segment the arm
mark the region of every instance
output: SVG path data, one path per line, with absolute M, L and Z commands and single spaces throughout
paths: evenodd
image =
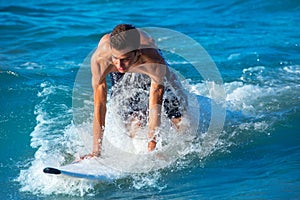
M 184 111 L 185 110 L 187 109 L 188 99 L 188 98 L 180 81 L 174 72 L 168 68 L 167 69 L 166 77 L 168 82 L 172 87 L 175 91 L 174 91 L 177 96 L 181 99 L 181 105 Z
M 151 151 L 155 149 L 156 145 L 156 140 L 155 133 L 156 129 L 160 126 L 161 118 L 161 109 L 163 98 L 164 90 L 164 86 L 156 83 L 155 84 L 152 80 L 151 84 L 149 102 L 149 124 L 148 141 L 149 139 L 148 146 L 148 151 Z
M 93 130 L 93 150 L 92 155 L 95 156 L 100 156 L 101 154 L 103 136 L 105 124 L 106 109 L 107 95 L 107 85 L 105 80 L 101 83 L 97 84 L 94 88 L 94 109 Z
M 86 156 L 87 157 L 100 156 L 101 154 L 102 143 L 105 124 L 106 109 L 107 97 L 107 85 L 105 77 L 107 73 L 107 69 L 108 64 L 105 60 L 98 56 L 99 54 L 102 55 L 100 50 L 100 53 L 98 48 L 92 57 L 91 62 L 92 82 L 94 102 L 94 108 L 93 131 L 93 146 L 92 153 Z

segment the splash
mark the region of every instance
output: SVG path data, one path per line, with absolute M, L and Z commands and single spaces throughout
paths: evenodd
M 221 137 L 207 138 L 207 126 L 200 128 L 204 123 L 209 124 L 210 120 L 210 93 L 205 83 L 190 84 L 187 80 L 182 83 L 190 95 L 190 112 L 194 112 L 192 116 L 196 113 L 200 114 L 199 123 L 188 125 L 189 131 L 179 134 L 175 131 L 168 120 L 163 120 L 159 148 L 157 153 L 147 154 L 144 147 L 146 142 L 145 129 L 141 129 L 137 133 L 136 138 L 132 139 L 126 134 L 123 121 L 118 116 L 115 109 L 119 107 L 109 100 L 108 111 L 108 122 L 104 153 L 107 158 L 111 156 L 109 163 L 103 163 L 115 170 L 120 170 L 133 173 L 126 182 L 126 187 L 138 189 L 147 188 L 155 188 L 163 190 L 166 186 L 164 182 L 164 174 L 173 172 L 194 165 L 189 157 L 196 158 L 200 163 L 218 151 L 226 151 L 230 146 L 242 141 L 244 136 L 248 134 L 249 138 L 254 133 L 269 133 L 273 123 L 278 122 L 286 111 L 286 104 L 297 106 L 297 99 L 291 98 L 290 94 L 298 95 L 298 83 L 287 85 L 287 81 L 271 86 L 269 84 L 259 85 L 245 81 L 235 81 L 224 84 L 227 95 L 225 103 L 227 108 L 226 122 Z M 43 173 L 42 169 L 47 166 L 60 166 L 70 162 L 78 156 L 89 152 L 91 148 L 91 118 L 82 119 L 81 123 L 69 123 L 73 112 L 65 104 L 54 104 L 54 100 L 72 89 L 65 86 L 58 86 L 48 82 L 43 82 L 37 95 L 40 101 L 35 108 L 37 125 L 31 135 L 31 146 L 37 149 L 33 160 L 29 162 L 30 167 L 21 171 L 17 180 L 22 186 L 21 191 L 28 191 L 34 194 L 50 195 L 55 194 L 64 194 L 78 196 L 96 194 L 99 184 L 92 181 L 50 176 Z M 297 67 L 284 67 L 278 71 L 284 74 L 296 74 Z M 81 112 L 87 109 L 91 109 L 92 102 L 85 95 Z M 267 75 L 263 75 L 264 83 L 270 81 Z M 117 181 L 115 187 L 124 184 Z M 251 75 L 243 73 L 243 77 Z M 209 146 L 212 140 L 214 145 Z M 243 71 L 248 72 L 254 68 Z M 195 111 L 197 104 L 199 109 Z M 187 119 L 186 123 L 192 122 Z M 289 102 L 282 101 L 288 99 Z M 206 122 L 200 121 L 206 119 Z
M 67 179 L 60 177 L 49 176 L 43 173 L 42 169 L 47 166 L 59 166 L 71 159 L 80 146 L 76 132 L 80 130 L 80 126 L 76 128 L 69 124 L 69 120 L 71 116 L 71 110 L 64 104 L 58 104 L 53 102 L 56 98 L 66 94 L 66 91 L 71 90 L 66 86 L 57 86 L 47 82 L 40 84 L 41 90 L 37 95 L 40 101 L 35 108 L 35 112 L 37 124 L 31 134 L 31 146 L 37 149 L 33 161 L 29 162 L 30 168 L 21 170 L 19 177 L 16 179 L 22 186 L 21 191 L 47 195 L 56 194 L 61 194 L 82 195 L 89 191 L 93 191 L 93 183 L 83 180 Z M 47 106 L 51 103 L 51 107 Z

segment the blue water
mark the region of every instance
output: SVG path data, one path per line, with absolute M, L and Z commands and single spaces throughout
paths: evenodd
M 300 139 L 299 135 L 300 107 L 300 2 L 295 0 L 279 1 L 244 1 L 240 0 L 220 1 L 137 1 L 84 1 L 24 1 L 19 2 L 7 1 L 0 1 L 0 108 L 0 144 L 1 148 L 0 161 L 0 199 L 7 199 L 116 199 L 286 199 L 300 199 Z M 186 146 L 186 153 L 169 166 L 152 172 L 136 175 L 118 180 L 113 183 L 97 183 L 84 180 L 63 179 L 45 175 L 41 171 L 46 164 L 60 165 L 70 161 L 80 146 L 78 136 L 81 132 L 91 133 L 92 100 L 89 76 L 81 83 L 76 85 L 77 72 L 88 70 L 84 62 L 96 46 L 102 35 L 108 32 L 119 23 L 131 23 L 138 27 L 156 27 L 165 28 L 179 32 L 195 40 L 206 50 L 216 64 L 221 74 L 226 95 L 226 108 L 229 112 L 220 136 L 214 138 L 216 142 L 211 148 L 204 148 L 205 138 L 196 139 Z M 172 66 L 187 80 L 184 84 L 188 91 L 196 95 L 209 96 L 205 82 L 190 65 L 175 56 L 166 57 Z M 75 119 L 74 114 L 79 111 L 82 116 Z

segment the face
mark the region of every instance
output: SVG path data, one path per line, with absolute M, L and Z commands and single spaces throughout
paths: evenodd
M 116 67 L 119 72 L 124 73 L 128 71 L 131 65 L 135 63 L 136 61 L 136 51 L 131 51 L 127 53 L 124 54 L 123 52 L 113 49 L 112 50 L 112 61 L 113 63 Z

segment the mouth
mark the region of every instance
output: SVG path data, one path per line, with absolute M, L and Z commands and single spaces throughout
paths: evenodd
M 122 67 L 118 67 L 120 68 L 117 68 L 119 72 L 124 72 L 126 69 Z

